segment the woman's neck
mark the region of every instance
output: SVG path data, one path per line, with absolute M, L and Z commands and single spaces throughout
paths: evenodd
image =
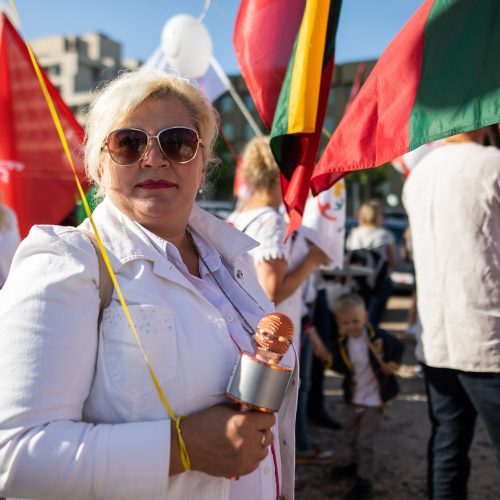
M 484 128 L 481 129 L 479 129 L 450 136 L 444 139 L 444 144 L 452 144 L 470 142 L 475 142 L 482 145 L 486 132 Z

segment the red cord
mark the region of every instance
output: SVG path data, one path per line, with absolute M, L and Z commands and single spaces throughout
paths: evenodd
M 276 453 L 274 442 L 272 443 L 271 444 L 271 448 L 274 465 L 275 474 L 276 490 L 276 499 L 279 500 L 280 498 L 280 486 L 278 468 Z

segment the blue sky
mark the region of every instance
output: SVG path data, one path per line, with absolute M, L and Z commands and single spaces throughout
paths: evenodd
M 145 59 L 159 46 L 162 27 L 173 15 L 185 13 L 198 17 L 204 9 L 205 0 L 86 0 L 82 2 L 69 2 L 65 0 L 15 0 L 21 19 L 21 32 L 28 40 L 56 34 L 81 34 L 98 31 L 123 44 L 123 57 Z M 344 0 L 341 15 L 337 40 L 336 61 L 340 63 L 378 57 L 386 46 L 418 7 L 422 4 L 424 0 Z M 228 75 L 239 72 L 232 42 L 232 36 L 239 0 L 213 0 L 207 13 L 204 22 L 212 37 L 215 55 Z

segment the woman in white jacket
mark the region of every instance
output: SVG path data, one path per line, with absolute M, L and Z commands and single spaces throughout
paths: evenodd
M 216 114 L 197 88 L 178 77 L 143 70 L 119 76 L 96 98 L 88 118 L 86 153 L 87 172 L 107 196 L 94 212 L 94 218 L 149 361 L 174 414 L 183 417 L 178 430 L 161 401 L 114 289 L 112 300 L 99 321 L 99 276 L 97 255 L 88 237 L 79 229 L 54 226 L 35 226 L 19 248 L 0 299 L 0 364 L 4 372 L 0 380 L 0 495 L 18 498 L 187 499 L 243 499 L 293 497 L 295 378 L 289 388 L 279 415 L 240 411 L 228 405 L 224 394 L 230 374 L 241 350 L 254 351 L 251 335 L 261 317 L 272 309 L 245 255 L 257 243 L 194 205 L 194 199 L 205 177 L 217 131 Z M 183 440 L 190 460 L 182 460 L 179 448 Z M 292 352 L 283 358 L 285 364 L 294 365 Z

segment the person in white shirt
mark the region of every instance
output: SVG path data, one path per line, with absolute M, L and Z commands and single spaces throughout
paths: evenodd
M 296 333 L 293 344 L 296 352 L 300 355 L 303 303 L 302 288 L 306 280 L 320 264 L 328 262 L 328 257 L 316 246 L 297 233 L 291 235 L 286 240 L 287 226 L 284 215 L 280 211 L 282 200 L 279 168 L 270 149 L 270 138 L 266 136 L 253 138 L 246 146 L 242 160 L 242 170 L 251 192 L 241 206 L 228 217 L 228 222 L 260 243 L 258 247 L 250 251 L 259 281 L 269 299 L 275 303 L 277 311 L 286 314 L 292 319 Z M 322 450 L 311 446 L 308 437 L 297 439 L 297 444 L 302 444 L 301 449 L 297 448 L 297 453 L 316 461 L 322 461 L 324 457 L 331 461 L 331 454 L 324 455 Z M 303 405 L 304 398 L 300 398 L 299 404 Z M 306 426 L 300 425 L 300 429 L 307 430 Z M 299 411 L 299 419 L 304 412 Z
M 381 419 L 381 412 L 384 405 L 398 394 L 399 388 L 394 373 L 403 359 L 404 344 L 384 330 L 373 328 L 368 322 L 368 314 L 361 296 L 351 293 L 342 296 L 335 301 L 334 308 L 335 319 L 338 326 L 338 334 L 333 346 L 333 370 L 344 375 L 343 385 L 344 400 L 348 407 L 348 416 L 344 427 L 348 446 L 348 454 L 345 465 L 338 466 L 333 468 L 334 475 L 353 475 L 356 479 L 346 496 L 345 500 L 363 500 L 372 497 L 376 454 L 376 446 L 375 442 Z
M 253 260 L 259 281 L 270 300 L 275 303 L 278 311 L 287 314 L 293 321 L 296 331 L 300 331 L 302 312 L 302 286 L 307 278 L 320 264 L 328 262 L 328 257 L 315 245 L 298 235 L 292 235 L 286 240 L 287 224 L 280 210 L 282 199 L 279 168 L 271 152 L 269 136 L 253 138 L 246 146 L 242 160 L 242 170 L 251 191 L 249 198 L 245 200 L 242 206 L 228 217 L 227 222 L 234 226 L 260 243 L 258 247 L 249 252 Z M 296 349 L 301 342 L 298 337 L 293 340 Z
M 298 378 L 295 372 L 279 413 L 244 412 L 229 404 L 225 392 L 233 368 L 242 350 L 254 352 L 253 332 L 262 316 L 273 310 L 248 261 L 247 254 L 257 243 L 193 204 L 209 164 L 214 162 L 213 147 L 217 133 L 217 114 L 200 91 L 183 78 L 151 70 L 141 70 L 120 75 L 100 93 L 89 111 L 85 156 L 87 172 L 106 196 L 94 213 L 94 220 L 142 344 L 142 352 L 119 301 L 117 288 L 99 321 L 101 275 L 97 255 L 90 239 L 79 229 L 54 226 L 35 226 L 19 247 L 0 299 L 0 363 L 4 375 L 0 379 L 0 495 L 18 498 L 83 499 L 243 499 L 294 498 L 294 423 Z M 296 359 L 290 349 L 281 363 L 293 368 Z M 88 219 L 81 228 L 91 230 Z
M 369 319 L 372 326 L 377 327 L 382 320 L 386 309 L 386 305 L 393 291 L 393 286 L 390 276 L 390 272 L 396 269 L 396 252 L 395 239 L 392 233 L 382 227 L 384 215 L 381 203 L 377 200 L 370 200 L 361 205 L 358 216 L 359 225 L 351 230 L 346 241 L 346 248 L 351 254 L 351 258 L 356 251 L 365 250 L 372 252 L 372 256 L 377 259 L 373 270 L 374 274 L 370 279 L 374 282 L 369 284 L 369 278 L 361 278 L 357 280 L 360 286 L 358 292 L 364 298 L 369 314 Z
M 481 417 L 488 431 L 500 468 L 500 428 L 497 423 L 500 411 L 500 150 L 494 146 L 482 146 L 487 130 L 483 128 L 449 137 L 420 161 L 412 171 L 404 185 L 403 200 L 409 218 L 416 275 L 418 310 L 422 328 L 421 341 L 430 420 L 432 428 L 428 446 L 428 490 L 431 499 L 467 499 L 467 485 L 471 467 L 468 452 L 473 438 L 477 416 Z
M 7 277 L 13 256 L 20 242 L 19 228 L 18 227 L 17 218 L 14 211 L 2 203 L 2 194 L 0 190 L 0 290 L 5 282 Z

